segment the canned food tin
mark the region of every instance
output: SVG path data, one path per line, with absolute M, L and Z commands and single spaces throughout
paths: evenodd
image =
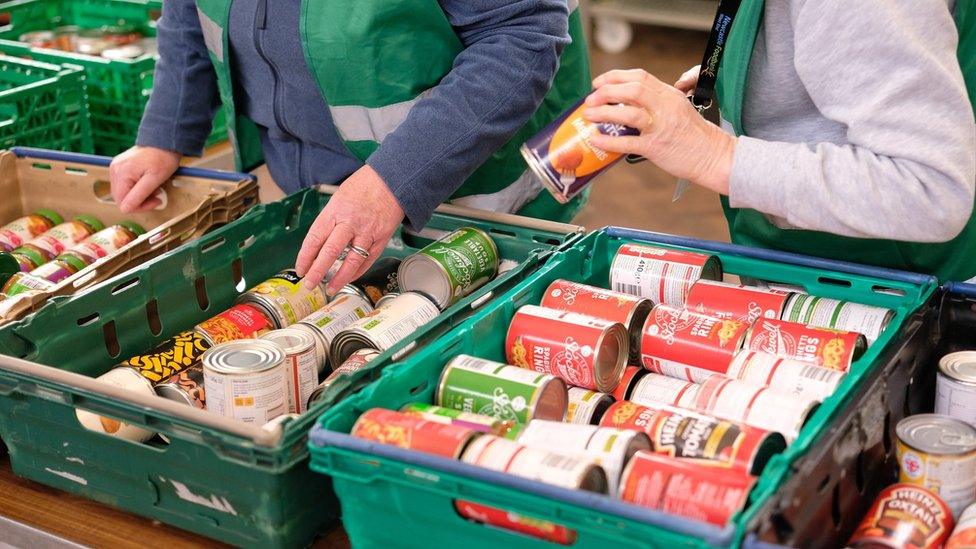
M 953 528 L 953 517 L 945 503 L 937 496 L 925 488 L 908 484 L 894 484 L 883 489 L 849 541 L 847 546 L 853 549 L 874 549 L 879 547 L 897 549 L 907 548 L 920 549 L 939 549 Z
M 596 425 L 606 409 L 614 402 L 613 397 L 608 394 L 571 386 L 568 390 L 568 403 L 566 419 L 568 423 L 587 425 Z
M 376 303 L 374 308 L 379 308 L 383 307 L 400 295 L 400 293 L 390 293 L 381 297 Z
M 311 290 L 305 288 L 301 283 L 301 279 L 293 269 L 287 269 L 248 290 L 237 299 L 237 303 L 248 303 L 259 307 L 268 312 L 268 316 L 274 323 L 276 328 L 283 328 L 295 323 L 324 306 L 326 302 L 325 283 L 320 284 Z
M 102 416 L 79 408 L 76 412 L 76 416 L 80 424 L 86 429 L 124 439 L 139 442 L 144 442 L 152 438 L 155 433 L 139 426 L 133 425 L 117 419 Z M 151 396 L 156 395 L 150 382 L 133 369 L 122 367 L 116 367 L 95 379 L 98 381 L 130 392 Z
M 401 293 L 398 281 L 398 270 L 402 262 L 399 258 L 386 256 L 379 258 L 366 272 L 353 283 L 354 287 L 361 291 L 364 296 L 368 299 L 371 305 L 376 305 L 383 296 L 393 293 Z
M 462 227 L 404 259 L 398 270 L 398 282 L 401 290 L 420 292 L 430 297 L 442 311 L 495 277 L 498 270 L 499 258 L 496 244 L 486 232 L 474 227 Z
M 731 469 L 756 476 L 760 475 L 769 459 L 786 448 L 784 436 L 743 424 L 728 421 L 677 408 L 665 407 L 653 408 L 626 401 L 619 401 L 609 407 L 600 420 L 600 426 L 640 431 L 649 436 L 653 452 L 676 458 L 700 461 L 720 468 Z
M 202 366 L 197 365 L 180 372 L 169 378 L 163 383 L 156 385 L 156 393 L 161 397 L 169 399 L 200 409 L 206 409 L 206 397 L 204 383 L 204 378 Z
M 125 246 L 137 239 L 139 235 L 145 234 L 145 230 L 139 225 L 129 221 L 110 226 L 93 234 L 60 255 L 70 255 L 78 259 L 86 265 L 91 264 L 100 259 L 116 253 Z
M 976 499 L 976 428 L 962 421 L 946 416 L 934 414 L 919 414 L 902 419 L 896 426 L 897 443 L 896 449 L 899 465 L 899 481 L 924 487 L 934 492 L 944 501 L 956 516 Z
M 588 458 L 566 455 L 537 448 L 530 448 L 513 441 L 491 435 L 483 435 L 472 442 L 465 451 L 461 459 L 467 463 L 558 486 L 606 494 L 607 490 L 607 476 L 603 469 Z
M 309 396 L 306 408 L 310 409 L 313 405 L 324 397 L 328 389 L 341 377 L 363 369 L 370 361 L 379 356 L 380 352 L 375 349 L 363 348 L 352 353 L 339 367 L 334 369 L 315 389 Z
M 526 446 L 547 450 L 556 448 L 562 453 L 589 458 L 602 467 L 607 477 L 609 494 L 616 494 L 623 468 L 633 455 L 642 450 L 650 450 L 651 444 L 646 434 L 640 431 L 566 423 L 556 421 L 534 420 L 527 424 L 517 438 L 518 442 Z
M 781 320 L 769 319 L 760 319 L 749 329 L 744 348 L 750 350 L 788 357 L 807 362 L 823 367 L 847 372 L 855 360 L 861 356 L 867 347 L 866 339 L 861 334 L 814 327 Z
M 653 305 L 650 300 L 623 293 L 560 279 L 550 284 L 543 296 L 540 306 L 547 308 L 574 312 L 596 317 L 612 322 L 618 322 L 624 325 L 630 337 L 630 363 L 639 365 L 640 357 L 640 344 L 643 325 Z
M 734 320 L 718 318 L 687 310 L 678 309 L 665 305 L 658 305 L 653 308 L 644 326 L 641 347 L 642 363 L 646 369 L 673 377 L 689 380 L 704 379 L 715 373 L 726 373 L 735 355 L 741 347 L 749 328 L 747 324 Z
M 271 331 L 261 338 L 279 345 L 285 353 L 284 362 L 284 373 L 287 383 L 289 413 L 301 414 L 305 412 L 309 397 L 318 385 L 318 358 L 316 354 L 316 341 L 311 335 L 303 331 L 289 328 Z
M 621 154 L 603 150 L 592 145 L 590 141 L 592 135 L 599 133 L 612 136 L 637 135 L 638 130 L 621 125 L 609 123 L 593 123 L 583 118 L 584 98 L 568 109 L 520 147 L 521 154 L 535 175 L 558 202 L 566 203 L 587 188 L 594 179 L 622 158 Z
M 418 415 L 429 421 L 447 423 L 498 436 L 505 436 L 515 424 L 514 420 L 503 420 L 490 416 L 453 409 L 426 403 L 410 403 L 401 408 L 402 413 Z
M 559 524 L 544 520 L 515 513 L 511 511 L 456 498 L 454 505 L 458 514 L 462 517 L 475 522 L 507 530 L 546 541 L 563 545 L 572 545 L 577 539 L 576 531 Z
M 90 216 L 82 215 L 75 218 L 70 221 L 59 224 L 29 241 L 24 247 L 31 248 L 43 255 L 46 262 L 70 248 L 78 244 L 96 232 L 101 230 L 105 227 L 99 220 Z M 17 248 L 12 253 L 17 254 L 21 249 Z
M 937 375 L 935 413 L 950 416 L 976 426 L 976 351 L 961 351 L 946 355 L 939 361 L 939 370 Z
M 731 517 L 743 507 L 756 479 L 744 473 L 735 474 L 721 468 L 712 467 L 696 461 L 679 460 L 650 452 L 638 452 L 630 461 L 623 473 L 619 494 L 621 499 L 628 502 L 678 516 L 702 521 L 721 526 L 726 524 Z
M 657 304 L 664 304 L 679 308 L 685 306 L 691 286 L 699 279 L 722 280 L 722 265 L 717 257 L 699 253 L 667 249 L 635 244 L 623 244 L 616 253 L 610 269 L 610 285 L 613 290 L 650 299 Z
M 21 246 L 25 243 L 49 230 L 54 226 L 63 222 L 63 218 L 54 211 L 45 209 L 39 209 L 33 213 L 10 222 L 0 227 L 0 252 L 9 252 Z
M 447 408 L 485 415 L 508 421 L 514 421 L 525 424 L 534 419 L 563 420 L 567 409 L 567 390 L 562 380 L 557 377 L 466 355 L 458 355 L 444 367 L 435 396 L 435 403 Z
M 873 344 L 894 317 L 894 311 L 885 308 L 803 294 L 793 294 L 783 311 L 782 319 L 808 325 L 859 333 L 864 335 L 868 345 Z
M 769 388 L 719 376 L 714 376 L 701 384 L 692 408 L 704 413 L 733 421 L 745 423 L 766 430 L 780 433 L 790 442 L 796 439 L 800 430 L 812 414 L 819 403 L 814 400 L 801 399 L 777 392 Z
M 202 357 L 205 385 L 207 393 L 207 409 L 215 413 L 247 423 L 262 425 L 275 418 L 288 412 L 287 380 L 282 366 L 285 359 L 285 352 L 274 342 L 258 339 L 243 339 L 219 344 L 206 351 Z
M 612 395 L 615 400 L 626 400 L 629 396 L 632 389 L 648 371 L 641 367 L 633 366 L 627 366 L 624 371 L 621 381 L 613 391 Z
M 508 329 L 506 340 L 507 361 L 517 366 L 558 376 L 571 385 L 608 393 L 616 388 L 622 377 L 629 352 L 629 339 L 626 329 L 622 324 L 566 311 L 558 311 L 530 305 L 526 305 L 517 310 Z
M 340 364 L 355 351 L 364 348 L 388 350 L 422 326 L 433 320 L 440 312 L 436 305 L 424 295 L 416 292 L 404 292 L 351 324 L 344 330 L 338 333 L 333 340 L 330 352 L 331 364 Z
M 647 373 L 633 387 L 627 398 L 634 402 L 654 407 L 666 405 L 689 409 L 694 408 L 696 399 L 701 386 L 698 384 L 654 373 Z
M 963 511 L 958 520 L 957 523 L 945 545 L 945 549 L 971 549 L 976 546 L 976 504 L 972 504 Z
M 196 325 L 194 330 L 204 335 L 207 340 L 215 344 L 241 339 L 253 338 L 258 337 L 274 329 L 272 320 L 268 317 L 263 309 L 246 303 L 240 303 Z
M 9 297 L 47 291 L 54 288 L 56 284 L 32 274 L 21 271 L 13 274 L 0 289 L 0 293 Z
M 144 354 L 134 356 L 119 365 L 133 368 L 153 384 L 161 382 L 184 370 L 189 368 L 198 362 L 205 351 L 212 347 L 213 343 L 203 334 L 193 330 L 189 330 L 178 334 L 164 341 Z
M 328 363 L 327 358 L 334 339 L 337 334 L 368 314 L 373 311 L 373 307 L 365 297 L 357 294 L 340 292 L 325 306 L 302 319 L 296 326 L 310 326 L 316 335 L 317 352 L 322 356 L 326 357 L 320 364 L 320 372 Z
M 750 324 L 761 318 L 780 318 L 788 300 L 792 294 L 784 291 L 728 283 L 710 280 L 698 280 L 691 287 L 687 300 L 687 308 L 698 312 L 725 319 L 731 319 Z
M 378 408 L 374 408 L 362 413 L 350 432 L 352 436 L 398 447 L 455 459 L 459 458 L 466 447 L 481 433 L 471 428 L 437 421 L 430 421 L 416 414 L 409 414 Z
M 815 400 L 821 402 L 833 394 L 843 379 L 845 374 L 841 371 L 824 368 L 808 363 L 788 358 L 755 351 L 740 351 L 733 360 L 725 376 L 756 385 L 766 386 L 784 394 L 805 400 Z

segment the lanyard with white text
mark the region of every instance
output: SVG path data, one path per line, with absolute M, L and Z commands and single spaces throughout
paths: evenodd
M 708 109 L 714 103 L 716 82 L 719 68 L 733 20 L 740 7 L 741 0 L 721 0 L 710 32 L 701 65 L 697 84 L 691 99 L 692 103 L 701 111 Z

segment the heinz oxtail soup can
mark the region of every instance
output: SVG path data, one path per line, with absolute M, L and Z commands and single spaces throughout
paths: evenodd
M 920 486 L 905 484 L 894 484 L 882 490 L 848 543 L 848 547 L 855 549 L 895 548 L 940 549 L 952 530 L 954 522 L 952 515 L 945 503 L 935 494 Z

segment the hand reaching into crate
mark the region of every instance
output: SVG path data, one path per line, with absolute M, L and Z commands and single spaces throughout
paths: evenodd
M 153 196 L 156 190 L 173 175 L 179 167 L 182 156 L 178 153 L 153 147 L 134 146 L 114 158 L 109 169 L 112 197 L 123 213 L 131 213 L 151 210 L 161 204 L 160 200 Z

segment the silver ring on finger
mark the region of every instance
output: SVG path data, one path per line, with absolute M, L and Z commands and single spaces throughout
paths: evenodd
M 367 249 L 354 245 L 348 245 L 348 249 L 362 257 L 364 259 L 369 259 L 370 255 L 369 251 Z

